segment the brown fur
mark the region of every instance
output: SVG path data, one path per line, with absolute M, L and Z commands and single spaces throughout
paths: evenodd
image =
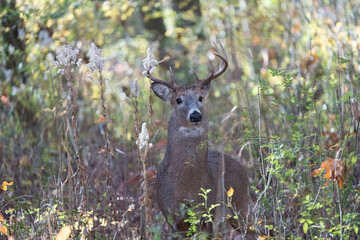
M 208 206 L 215 204 L 220 203 L 219 194 L 220 190 L 219 185 L 221 174 L 220 170 L 221 168 L 222 154 L 215 151 L 208 150 L 207 138 L 208 122 L 203 103 L 207 94 L 208 89 L 199 89 L 194 85 L 187 87 L 182 87 L 175 91 L 171 90 L 167 91 L 163 89 L 165 86 L 154 82 L 153 87 L 154 92 L 162 99 L 168 102 L 172 105 L 173 109 L 168 126 L 168 133 L 166 151 L 164 158 L 158 169 L 157 176 L 157 197 L 159 208 L 172 226 L 174 231 L 179 232 L 184 232 L 188 230 L 189 225 L 183 221 L 188 217 L 183 215 L 180 210 L 181 203 L 187 203 L 187 200 L 194 200 L 194 204 L 201 203 L 205 200 L 197 194 L 201 193 L 199 188 L 212 189 L 208 196 Z M 250 202 L 249 191 L 249 183 L 246 167 L 227 155 L 224 155 L 225 165 L 225 191 L 231 187 L 235 190 L 232 198 L 233 208 L 239 212 L 240 218 L 247 219 Z M 202 115 L 202 121 L 193 124 L 188 118 L 190 109 L 196 109 L 200 111 Z M 247 239 L 255 239 L 253 233 L 247 234 Z M 181 98 L 183 103 L 177 104 L 176 99 Z M 232 225 L 236 226 L 237 221 L 232 219 Z M 200 96 L 204 97 L 203 102 L 198 100 Z M 208 227 L 206 231 L 211 232 L 211 228 Z

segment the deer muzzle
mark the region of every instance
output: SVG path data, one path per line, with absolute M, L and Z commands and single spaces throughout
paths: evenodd
M 195 110 L 195 111 L 192 112 L 189 117 L 190 121 L 190 122 L 195 123 L 197 123 L 201 121 L 202 120 L 202 116 L 200 112 Z

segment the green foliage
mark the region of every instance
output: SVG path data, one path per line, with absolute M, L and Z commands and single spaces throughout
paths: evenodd
M 188 216 L 184 221 L 184 222 L 188 222 L 190 225 L 188 231 L 187 236 L 191 236 L 194 235 L 200 231 L 203 223 L 207 223 L 214 224 L 214 216 L 212 212 L 216 207 L 220 206 L 220 204 L 213 204 L 210 206 L 207 205 L 208 195 L 211 191 L 211 189 L 205 189 L 201 188 L 201 192 L 198 194 L 203 198 L 203 202 L 194 205 L 191 200 L 190 203 L 190 207 L 186 207 L 186 213 Z

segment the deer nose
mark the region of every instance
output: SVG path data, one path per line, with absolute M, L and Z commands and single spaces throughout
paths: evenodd
M 202 120 L 202 116 L 201 113 L 200 113 L 196 111 L 194 111 L 190 116 L 190 121 L 196 123 L 201 121 Z

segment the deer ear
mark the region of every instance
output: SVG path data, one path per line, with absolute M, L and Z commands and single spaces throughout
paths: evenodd
M 206 92 L 206 96 L 207 95 L 209 91 L 211 86 L 211 82 L 208 83 L 201 87 L 201 91 L 202 90 Z
M 152 83 L 152 89 L 157 96 L 161 99 L 171 104 L 171 101 L 174 91 L 166 86 L 160 83 Z

